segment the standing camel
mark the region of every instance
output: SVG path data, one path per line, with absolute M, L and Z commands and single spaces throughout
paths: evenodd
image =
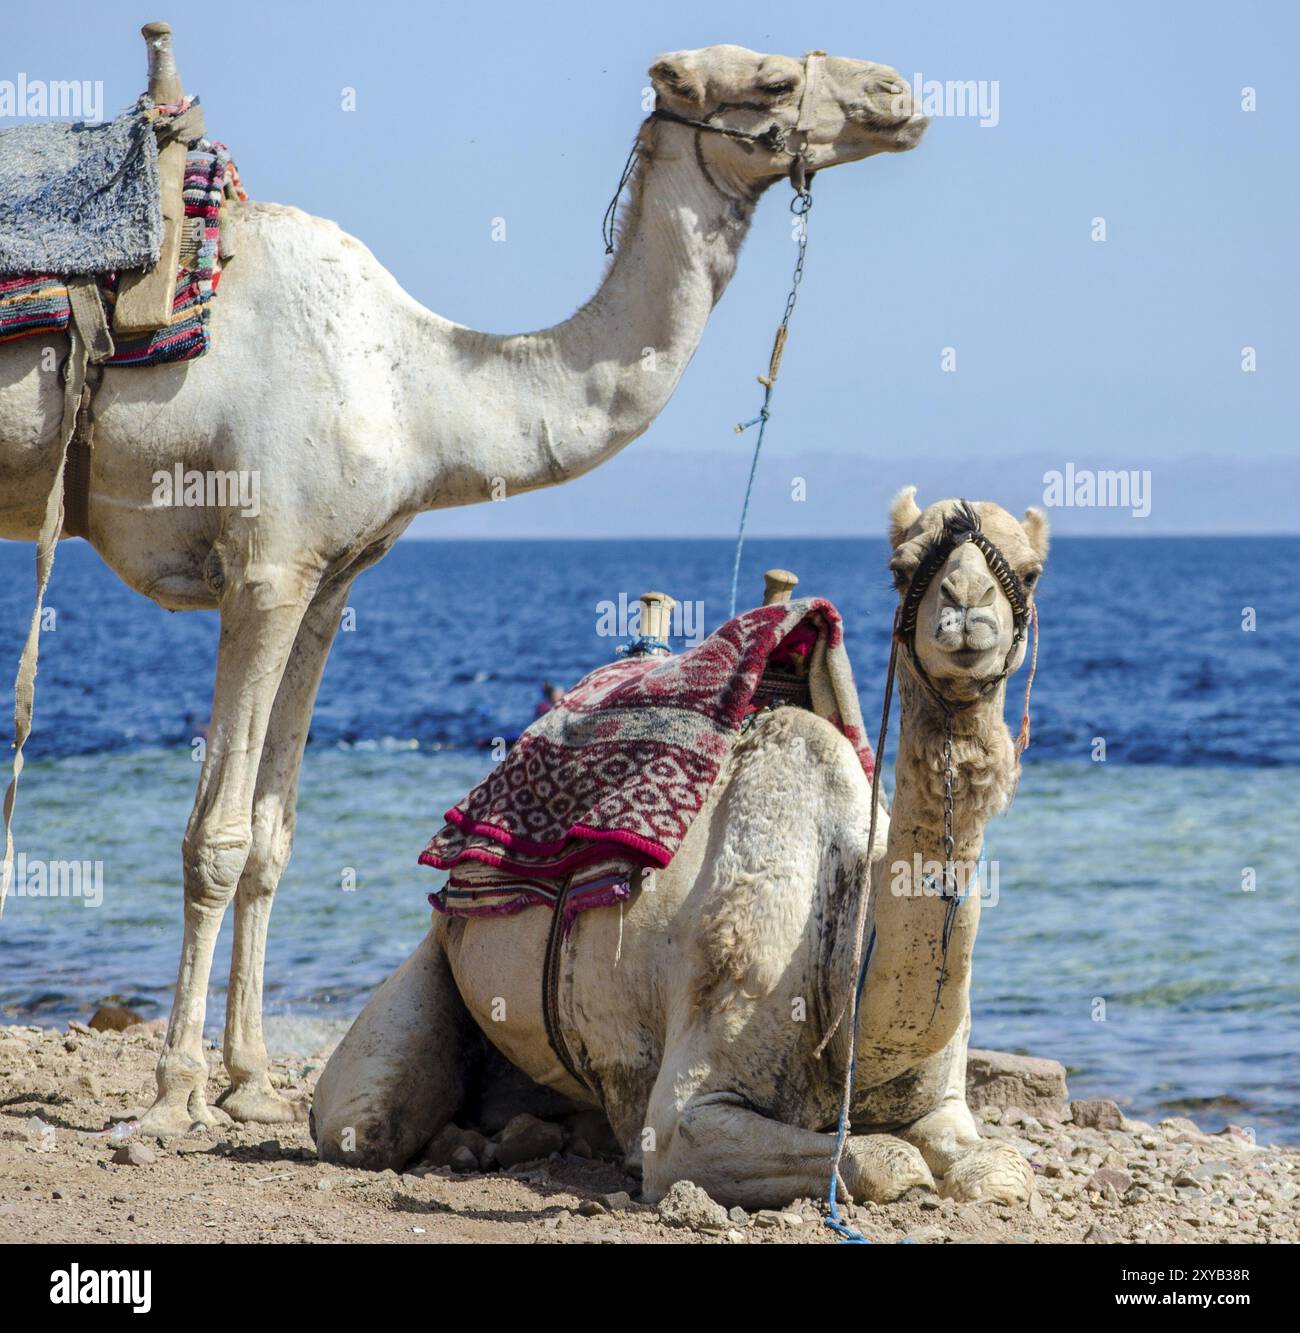
M 230 1083 L 220 1105 L 235 1120 L 288 1121 L 300 1111 L 270 1086 L 261 1022 L 263 956 L 273 894 L 290 852 L 299 769 L 321 673 L 354 577 L 381 558 L 418 513 L 559 484 L 591 470 L 647 430 L 672 393 L 729 278 L 760 195 L 784 178 L 915 146 L 925 127 L 899 74 L 880 64 L 813 54 L 801 60 L 722 45 L 664 56 L 650 70 L 658 108 L 644 123 L 619 246 L 598 293 L 567 321 L 536 333 L 498 337 L 453 324 L 416 304 L 362 245 L 332 224 L 287 207 L 249 202 L 227 208 L 235 252 L 212 312 L 212 350 L 191 364 L 107 370 L 94 402 L 96 429 L 89 492 L 89 541 L 126 583 L 169 610 L 219 608 L 221 623 L 209 745 L 183 844 L 184 938 L 171 1016 L 157 1072 L 158 1096 L 141 1123 L 145 1133 L 169 1137 L 218 1118 L 205 1101 L 204 1016 L 214 942 L 227 905 L 235 900 L 235 931 L 223 1050 Z M 0 347 L 0 538 L 35 539 L 57 468 L 61 389 L 42 363 L 42 338 Z M 153 476 L 179 466 L 187 472 L 255 474 L 261 483 L 258 515 L 232 507 L 155 507 Z

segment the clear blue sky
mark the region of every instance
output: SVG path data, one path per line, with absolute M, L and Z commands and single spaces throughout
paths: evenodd
M 1058 531 L 1295 531 L 1300 190 L 1297 8 L 1289 3 L 915 3 L 904 6 L 758 2 L 622 4 L 225 3 L 210 9 L 63 0 L 57 7 L 17 0 L 0 19 L 0 78 L 102 78 L 110 115 L 143 87 L 142 20 L 170 18 L 187 88 L 203 96 L 210 132 L 232 146 L 250 192 L 332 218 L 366 242 L 415 297 L 452 319 L 491 330 L 525 330 L 565 318 L 596 286 L 604 264 L 598 224 L 638 122 L 646 68 L 658 52 L 726 41 L 794 55 L 812 47 L 893 64 L 908 78 L 997 80 L 1000 123 L 938 118 L 918 151 L 828 172 L 817 181 L 808 272 L 779 391 L 755 519 L 760 532 L 880 531 L 882 498 L 904 482 L 1025 504 L 1040 500 L 1045 467 L 1152 469 L 1151 519 L 1076 509 L 1056 514 Z M 558 491 L 420 520 L 427 535 L 496 535 L 623 531 L 648 509 L 637 493 L 657 472 L 674 478 L 667 532 L 732 531 L 752 438 L 731 435 L 732 422 L 751 415 L 793 256 L 783 187 L 762 206 L 740 268 L 674 401 L 647 435 L 593 476 Z M 804 506 L 788 502 L 793 475 L 822 479 Z M 957 374 L 940 371 L 942 347 L 957 348 Z M 1240 351 L 1257 348 L 1258 372 L 1241 373 Z M 494 216 L 508 220 L 508 242 L 491 241 Z M 1108 241 L 1091 241 L 1093 217 L 1106 218 Z M 339 109 L 344 86 L 356 88 L 357 111 Z M 1258 110 L 1240 109 L 1244 86 L 1257 89 Z

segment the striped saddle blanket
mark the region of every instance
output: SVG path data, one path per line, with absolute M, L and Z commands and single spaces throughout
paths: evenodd
M 634 656 L 597 669 L 569 691 L 560 703 L 529 727 L 503 761 L 445 816 L 446 822 L 421 854 L 420 863 L 449 872 L 448 883 L 429 898 L 436 911 L 457 916 L 506 915 L 534 905 L 562 906 L 566 931 L 580 911 L 631 898 L 643 869 L 668 866 L 705 801 L 736 738 L 752 714 L 783 703 L 806 706 L 833 723 L 852 744 L 868 777 L 875 768 L 835 607 L 823 599 L 806 599 L 745 612 L 722 625 L 699 646 L 674 657 Z
M 246 198 L 230 155 L 224 144 L 204 139 L 192 144 L 187 155 L 183 199 L 186 230 L 175 284 L 172 321 L 168 326 L 136 338 L 115 340 L 115 353 L 105 364 L 115 366 L 149 366 L 186 361 L 202 356 L 209 346 L 208 310 L 221 277 L 220 216 L 223 197 Z M 61 275 L 45 273 L 22 276 L 0 277 L 0 343 L 67 329 L 70 317 L 69 291 Z M 117 272 L 104 275 L 101 287 L 110 324 L 119 281 Z

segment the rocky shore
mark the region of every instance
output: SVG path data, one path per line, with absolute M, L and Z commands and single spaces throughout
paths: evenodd
M 509 1242 L 832 1243 L 820 1199 L 760 1212 L 727 1211 L 695 1187 L 680 1182 L 656 1208 L 638 1203 L 638 1186 L 606 1152 L 611 1147 L 601 1118 L 586 1112 L 555 1124 L 522 1114 L 491 1131 L 448 1128 L 408 1172 L 369 1173 L 318 1163 L 305 1125 L 230 1126 L 164 1145 L 140 1137 L 133 1122 L 151 1098 L 160 1033 L 153 1023 L 101 1031 L 76 1023 L 63 1032 L 22 1026 L 0 1027 L 0 1241 L 448 1241 Z M 1244 1128 L 1204 1134 L 1190 1120 L 1130 1121 L 1114 1102 L 1069 1100 L 1063 1067 L 1051 1061 L 991 1052 L 971 1052 L 969 1099 L 987 1135 L 1013 1142 L 1034 1167 L 1039 1191 L 1029 1207 L 961 1204 L 919 1190 L 894 1204 L 849 1206 L 847 1218 L 873 1242 L 992 1243 L 1294 1242 L 1300 1238 L 1300 1150 L 1255 1144 Z M 325 1058 L 320 1053 L 277 1061 L 272 1079 L 290 1096 L 306 1101 Z M 223 1086 L 218 1052 L 210 1051 L 212 1100 Z

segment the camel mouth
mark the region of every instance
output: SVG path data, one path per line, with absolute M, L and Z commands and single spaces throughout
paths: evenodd
M 977 661 L 988 652 L 988 648 L 966 646 L 947 650 L 949 658 L 960 665 L 970 665 Z
M 885 151 L 901 152 L 911 150 L 919 144 L 929 125 L 929 117 L 920 112 L 919 104 L 907 82 L 892 71 L 884 81 L 874 81 L 868 87 L 865 100 L 857 107 L 854 119 L 882 143 Z
M 934 644 L 948 660 L 960 666 L 968 666 L 997 649 L 999 641 L 999 627 L 996 621 L 986 610 L 944 606 L 934 636 Z
M 929 117 L 919 114 L 914 114 L 901 126 L 895 132 L 895 151 L 909 151 L 919 144 L 929 125 Z

